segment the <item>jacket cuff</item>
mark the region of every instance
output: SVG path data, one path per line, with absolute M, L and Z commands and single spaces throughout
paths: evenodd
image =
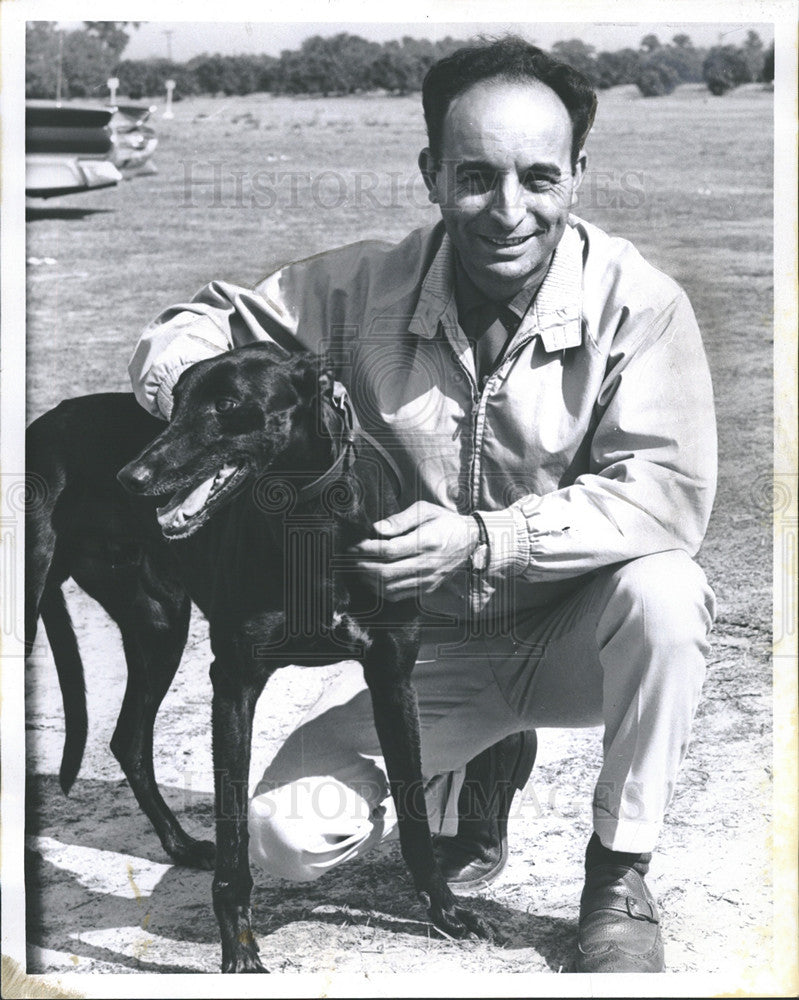
M 490 553 L 487 574 L 491 576 L 516 576 L 524 572 L 530 562 L 530 548 L 529 535 L 524 517 L 517 508 L 513 507 L 500 511 L 477 511 L 484 524 L 488 536 Z
M 182 365 L 178 365 L 164 371 L 158 384 L 155 398 L 157 406 L 160 412 L 167 420 L 171 420 L 171 414 L 173 406 L 173 400 L 172 391 L 181 374 L 186 368 L 190 366 L 191 362 Z

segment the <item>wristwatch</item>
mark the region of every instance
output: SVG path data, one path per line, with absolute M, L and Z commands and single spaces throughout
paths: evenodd
M 473 552 L 470 558 L 470 567 L 473 572 L 478 573 L 484 573 L 488 568 L 490 560 L 490 546 L 488 532 L 482 517 L 478 513 L 474 512 L 471 514 L 477 523 L 479 531 L 478 545 Z

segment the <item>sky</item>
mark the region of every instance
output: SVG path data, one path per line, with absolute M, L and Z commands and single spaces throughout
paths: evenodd
M 284 49 L 297 49 L 304 39 L 314 34 L 331 35 L 344 31 L 380 42 L 406 35 L 434 40 L 450 35 L 459 39 L 485 32 L 497 34 L 512 30 L 547 49 L 557 40 L 579 38 L 601 51 L 618 49 L 627 46 L 637 48 L 644 34 L 654 33 L 665 43 L 680 31 L 689 34 L 695 45 L 740 44 L 751 27 L 757 30 L 766 45 L 773 39 L 771 24 L 715 22 L 711 23 L 657 22 L 620 23 L 459 21 L 434 23 L 427 19 L 401 23 L 379 22 L 222 22 L 144 21 L 138 29 L 129 28 L 130 42 L 124 53 L 126 59 L 172 56 L 175 61 L 184 61 L 201 53 L 264 53 L 277 56 Z M 80 27 L 80 22 L 60 22 L 65 29 Z

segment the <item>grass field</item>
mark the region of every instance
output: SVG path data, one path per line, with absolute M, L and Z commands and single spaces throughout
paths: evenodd
M 652 874 L 664 911 L 669 969 L 724 974 L 745 987 L 770 960 L 772 914 L 769 842 L 771 558 L 772 376 L 772 94 L 751 85 L 718 100 L 697 87 L 682 87 L 671 97 L 645 101 L 627 87 L 605 93 L 588 147 L 589 171 L 576 212 L 613 233 L 630 238 L 648 258 L 684 285 L 699 317 L 714 380 L 720 433 L 720 487 L 711 527 L 700 557 L 719 599 L 719 615 L 706 691 L 689 757 Z M 194 99 L 176 104 L 174 120 L 158 119 L 158 174 L 28 211 L 28 409 L 31 419 L 68 395 L 127 388 L 126 364 L 142 325 L 164 307 L 186 298 L 213 277 L 249 284 L 282 262 L 364 237 L 392 239 L 435 217 L 416 172 L 415 155 L 424 142 L 419 97 L 298 100 L 256 96 L 234 99 Z M 43 838 L 31 854 L 30 964 L 38 970 L 214 971 L 218 957 L 207 875 L 169 868 L 106 748 L 125 678 L 108 624 L 80 594 L 70 597 L 87 630 L 86 653 L 92 731 L 83 775 L 69 801 L 55 793 L 61 717 L 52 669 L 30 671 L 31 831 Z M 600 747 L 593 732 L 543 734 L 541 760 L 510 830 L 515 854 L 505 878 L 475 904 L 510 928 L 505 947 L 432 941 L 424 924 L 406 920 L 412 898 L 394 899 L 389 885 L 403 874 L 398 856 L 390 849 L 310 886 L 265 885 L 256 891 L 256 925 L 266 963 L 278 971 L 570 971 L 581 856 L 588 829 L 590 790 Z M 172 798 L 194 825 L 210 824 L 207 652 L 201 623 L 195 622 L 183 667 L 161 713 L 158 773 Z M 256 720 L 256 772 L 323 683 L 318 672 L 285 672 Z M 101 850 L 113 853 L 112 871 L 131 863 L 151 889 L 131 896 L 125 877 L 86 880 L 82 858 Z M 192 794 L 186 795 L 186 774 L 195 775 Z M 110 817 L 99 828 L 95 809 Z

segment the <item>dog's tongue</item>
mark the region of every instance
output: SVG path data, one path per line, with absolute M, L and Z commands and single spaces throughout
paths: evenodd
M 162 528 L 173 528 L 181 526 L 185 520 L 196 514 L 205 505 L 217 476 L 212 476 L 190 491 L 184 496 L 178 495 L 169 507 L 158 508 L 157 514 L 158 522 Z

